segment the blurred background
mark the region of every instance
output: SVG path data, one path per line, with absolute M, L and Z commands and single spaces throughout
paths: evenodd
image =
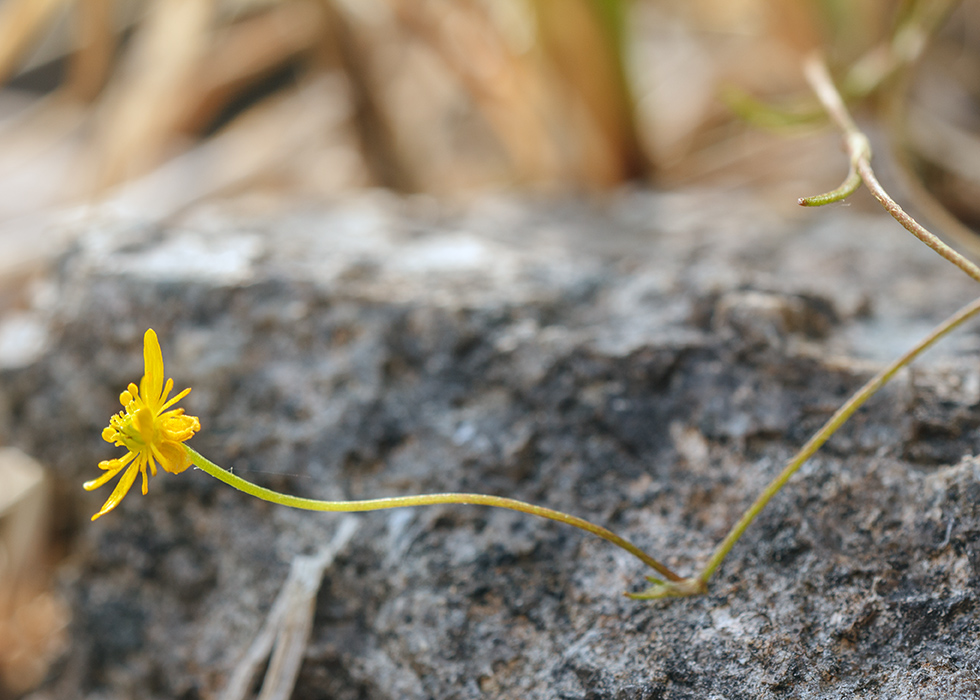
M 0 12 L 0 311 L 15 310 L 52 250 L 65 245 L 72 227 L 51 225 L 97 204 L 159 221 L 202 199 L 251 192 L 275 201 L 336 198 L 367 187 L 457 201 L 500 190 L 540 196 L 592 195 L 626 186 L 746 188 L 790 217 L 797 197 L 833 189 L 846 173 L 846 158 L 803 82 L 802 58 L 820 49 L 874 141 L 903 200 L 969 250 L 978 250 L 973 229 L 980 225 L 980 0 L 205 0 L 2 0 Z M 55 556 L 34 545 L 43 490 L 38 467 L 11 455 L 0 478 L 18 484 L 0 510 L 0 681 L 14 694 L 38 683 L 63 641 L 66 614 L 41 583 L 23 584 Z
M 249 0 L 2 0 L 0 15 L 0 223 L 37 211 L 103 200 L 124 191 L 150 214 L 171 212 L 195 199 L 246 187 L 321 197 L 372 186 L 455 198 L 502 187 L 540 192 L 599 191 L 633 181 L 672 187 L 708 184 L 765 186 L 792 200 L 816 186 L 829 189 L 845 165 L 821 120 L 801 78 L 800 59 L 817 48 L 824 51 L 849 97 L 863 99 L 866 109 L 906 148 L 904 167 L 963 221 L 976 220 L 975 98 L 980 80 L 978 2 L 872 0 Z

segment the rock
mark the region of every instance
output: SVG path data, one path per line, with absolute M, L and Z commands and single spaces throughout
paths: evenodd
M 192 444 L 214 461 L 268 487 L 316 498 L 358 498 L 444 491 L 503 494 L 567 511 L 612 528 L 683 573 L 692 573 L 780 466 L 865 379 L 974 295 L 973 284 L 885 217 L 844 209 L 808 212 L 791 221 L 769 214 L 748 195 L 705 191 L 676 194 L 625 191 L 604 202 L 487 199 L 457 207 L 375 193 L 332 205 L 273 206 L 245 198 L 198 206 L 166 224 L 107 216 L 91 220 L 49 274 L 56 301 L 29 312 L 44 347 L 0 370 L 0 436 L 54 468 L 69 556 L 59 566 L 60 591 L 73 608 L 70 650 L 34 697 L 217 697 L 260 626 L 296 555 L 314 552 L 337 531 L 339 516 L 298 512 L 249 499 L 197 471 L 154 478 L 145 498 L 134 490 L 117 510 L 91 525 L 87 520 L 109 494 L 79 489 L 113 451 L 99 438 L 121 390 L 142 373 L 141 333 L 155 327 L 176 388 L 195 388 L 184 404 L 204 425 Z M 980 694 L 980 544 L 977 334 L 975 324 L 945 342 L 871 401 L 778 495 L 725 561 L 704 597 L 638 604 L 621 593 L 643 587 L 644 566 L 621 551 L 578 530 L 505 511 L 453 506 L 364 514 L 354 538 L 326 573 L 294 698 L 684 698 L 969 697 Z

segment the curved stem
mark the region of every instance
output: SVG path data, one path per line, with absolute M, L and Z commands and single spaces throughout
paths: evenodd
M 446 493 L 371 499 L 351 501 L 329 501 L 297 497 L 280 493 L 254 484 L 235 475 L 210 461 L 188 446 L 183 445 L 193 464 L 213 477 L 251 496 L 277 504 L 304 510 L 335 512 L 361 512 L 406 507 L 445 504 L 462 504 L 490 506 L 516 511 L 564 523 L 588 532 L 610 542 L 631 554 L 666 578 L 671 581 L 682 581 L 681 577 L 628 541 L 609 530 L 578 517 L 558 511 L 509 498 L 478 494 L 460 493 Z
M 915 346 L 876 375 L 851 397 L 799 451 L 787 464 L 777 477 L 773 479 L 719 544 L 698 577 L 705 585 L 709 579 L 751 523 L 773 497 L 788 481 L 792 476 L 830 437 L 849 417 L 900 370 L 938 340 L 980 311 L 980 299 L 977 299 L 957 312 L 937 327 Z
M 859 188 L 862 182 L 862 176 L 858 173 L 857 164 L 853 158 L 851 161 L 849 172 L 843 183 L 838 188 L 823 194 L 806 197 L 802 197 L 798 199 L 798 204 L 802 206 L 811 207 L 821 206 L 846 199 Z
M 980 267 L 971 262 L 917 222 L 894 201 L 882 187 L 878 181 L 871 167 L 869 162 L 859 162 L 858 171 L 867 188 L 889 214 L 905 228 L 920 240 L 946 260 L 957 266 L 974 280 L 980 282 Z
M 845 147 L 850 159 L 850 173 L 844 185 L 852 184 L 856 175 L 864 183 L 872 194 L 892 217 L 912 234 L 945 259 L 959 268 L 973 279 L 980 282 L 980 268 L 918 223 L 891 198 L 878 181 L 871 166 L 871 151 L 867 138 L 858 128 L 833 82 L 825 63 L 817 56 L 811 56 L 804 65 L 804 71 L 807 79 L 830 118 L 845 135 Z M 844 198 L 836 195 L 844 190 L 843 185 L 832 193 L 800 199 L 799 204 L 806 206 L 817 206 Z

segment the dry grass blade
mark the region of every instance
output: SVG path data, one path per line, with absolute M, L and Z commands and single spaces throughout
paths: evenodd
M 518 179 L 531 182 L 553 181 L 559 174 L 558 155 L 545 118 L 548 91 L 541 74 L 529 55 L 514 55 L 495 31 L 485 9 L 475 4 L 463 3 L 437 15 L 405 0 L 393 0 L 400 21 L 441 57 L 445 66 L 465 88 L 478 107 L 506 152 Z
M 169 161 L 143 177 L 119 187 L 110 200 L 114 208 L 154 219 L 162 219 L 174 214 L 191 203 L 238 186 L 261 175 L 276 171 L 277 166 L 314 144 L 319 145 L 344 127 L 349 116 L 346 106 L 346 92 L 337 79 L 321 78 L 275 98 L 262 102 L 238 117 L 212 138 Z M 342 187 L 349 182 L 358 184 L 367 179 L 360 161 L 348 158 L 347 171 L 333 173 L 334 181 Z
M 0 495 L 0 573 L 0 693 L 5 697 L 19 696 L 40 683 L 67 640 L 65 633 L 70 614 L 59 598 L 50 592 L 44 560 L 50 540 L 49 532 L 51 517 L 50 492 L 51 486 L 44 468 L 28 456 L 13 448 L 0 448 L 0 482 L 4 487 Z
M 206 47 L 213 14 L 213 0 L 156 0 L 133 43 L 123 74 L 106 99 L 101 120 L 97 188 L 101 189 L 147 171 L 158 161 L 169 142 L 175 125 L 181 121 L 187 108 L 185 89 L 192 72 L 198 68 Z
M 907 118 L 909 145 L 913 147 L 918 155 L 936 165 L 975 185 L 980 186 L 980 137 L 920 107 L 912 107 Z
M 579 150 L 579 176 L 587 183 L 599 186 L 608 186 L 646 174 L 649 166 L 640 146 L 634 119 L 634 109 L 616 36 L 600 15 L 600 3 L 583 0 L 533 0 L 537 18 L 539 41 L 552 60 L 558 73 L 569 91 L 569 114 Z M 604 5 L 619 5 L 610 1 Z
M 67 82 L 67 91 L 73 98 L 88 102 L 95 98 L 103 87 L 110 73 L 116 42 L 111 0 L 76 0 L 78 47 L 72 57 Z
M 316 598 L 324 573 L 332 564 L 335 558 L 348 544 L 358 527 L 356 518 L 349 516 L 339 524 L 334 538 L 314 556 L 298 556 L 293 560 L 288 577 L 270 611 L 264 624 L 243 658 L 236 667 L 220 700 L 246 700 L 257 675 L 268 659 L 269 663 L 258 700 L 288 700 L 292 693 L 312 627 Z
M 6 81 L 16 69 L 25 52 L 54 16 L 56 12 L 68 4 L 66 0 L 9 0 L 0 7 L 0 81 Z
M 267 76 L 279 67 L 302 52 L 310 50 L 324 39 L 326 28 L 326 13 L 321 3 L 300 0 L 281 4 L 265 12 L 217 30 L 207 54 L 200 66 L 200 70 L 190 77 L 187 93 L 188 112 L 179 128 L 188 132 L 196 132 L 206 128 L 235 95 L 249 85 Z
M 916 207 L 971 253 L 974 258 L 980 256 L 980 240 L 974 230 L 963 221 L 975 219 L 976 211 L 972 206 L 967 207 L 963 220 L 952 213 L 951 202 L 942 202 L 920 177 L 921 167 L 924 163 L 952 176 L 961 178 L 957 187 L 954 183 L 955 192 L 967 187 L 980 187 L 980 179 L 971 179 L 968 174 L 977 170 L 975 163 L 971 163 L 965 154 L 980 150 L 980 145 L 972 134 L 957 130 L 956 141 L 963 137 L 965 142 L 957 144 L 964 149 L 951 152 L 952 143 L 943 136 L 944 128 L 952 125 L 918 107 L 906 108 L 903 88 L 890 95 L 888 113 L 890 138 L 893 152 L 898 165 L 897 172 Z M 935 131 L 925 131 L 934 127 L 933 122 L 937 122 Z M 948 155 L 956 164 L 946 159 Z
M 375 69 L 372 50 L 390 38 L 382 34 L 375 36 L 344 3 L 334 0 L 324 0 L 324 7 L 327 13 L 329 43 L 335 50 L 337 59 L 349 82 L 354 124 L 362 153 L 373 180 L 378 185 L 409 193 L 418 189 L 418 179 L 416 170 L 405 155 L 396 135 L 396 118 L 387 107 L 382 96 L 382 83 Z

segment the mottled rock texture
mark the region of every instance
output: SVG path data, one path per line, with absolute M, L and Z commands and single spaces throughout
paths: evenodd
M 357 498 L 439 491 L 474 491 L 510 496 L 569 511 L 615 529 L 686 574 L 693 571 L 770 477 L 856 387 L 980 290 L 882 215 L 839 207 L 781 220 L 744 194 L 625 192 L 598 203 L 493 199 L 458 207 L 375 194 L 340 203 L 275 207 L 242 200 L 200 206 L 166 223 L 94 216 L 41 285 L 30 313 L 47 338 L 35 361 L 0 373 L 0 435 L 53 469 L 67 550 L 57 581 L 72 610 L 71 645 L 36 698 L 215 698 L 260 626 L 296 554 L 314 551 L 334 535 L 340 516 L 297 512 L 252 500 L 195 471 L 158 477 L 94 525 L 87 520 L 109 493 L 84 494 L 79 487 L 113 451 L 99 439 L 119 392 L 142 373 L 141 336 L 152 325 L 161 336 L 168 377 L 194 389 L 185 405 L 205 426 L 192 444 L 205 455 L 264 485 L 305 496 Z M 393 699 L 967 698 L 980 696 L 980 433 L 980 336 L 974 324 L 942 344 L 880 394 L 796 476 L 739 543 L 704 597 L 640 604 L 621 595 L 643 586 L 643 565 L 606 543 L 564 526 L 504 511 L 452 506 L 361 515 L 355 536 L 326 573 L 294 698 Z

